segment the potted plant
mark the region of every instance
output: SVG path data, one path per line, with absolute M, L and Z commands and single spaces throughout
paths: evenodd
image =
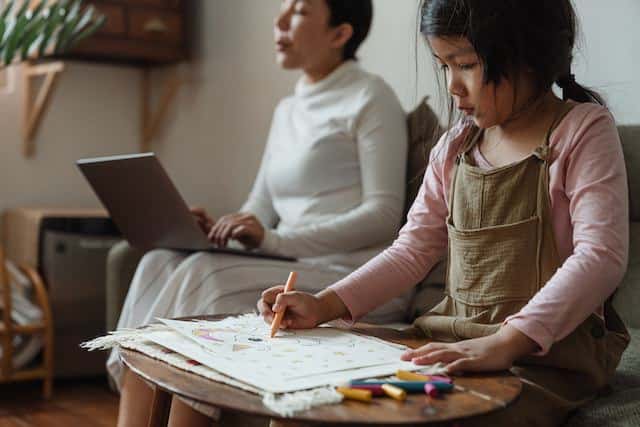
M 4 5 L 0 14 L 0 66 L 6 66 L 15 62 L 41 58 L 46 56 L 63 54 L 82 40 L 87 38 L 99 29 L 106 22 L 106 17 L 98 12 L 90 5 L 85 7 L 82 0 L 9 0 Z

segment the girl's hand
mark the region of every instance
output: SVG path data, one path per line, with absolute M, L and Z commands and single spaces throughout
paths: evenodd
M 510 325 L 505 325 L 497 332 L 490 336 L 462 341 L 455 343 L 430 343 L 417 349 L 405 352 L 402 356 L 402 360 L 411 361 L 419 365 L 433 364 L 440 362 L 447 364 L 447 373 L 495 371 L 506 370 L 512 367 L 514 361 L 523 356 L 531 354 L 538 349 L 538 345 L 526 335 Z
M 286 310 L 280 328 L 285 329 L 309 329 L 331 320 L 344 316 L 348 311 L 341 299 L 332 290 L 326 290 L 316 295 L 296 291 L 284 293 L 284 286 L 277 286 L 266 290 L 262 293 L 262 297 L 258 302 L 258 309 L 266 323 L 271 323 L 276 312 Z
M 190 212 L 195 218 L 198 224 L 205 234 L 209 234 L 212 228 L 215 223 L 214 219 L 208 215 L 205 209 L 198 207 L 190 208 Z
M 264 238 L 265 232 L 264 228 L 258 219 L 253 214 L 238 213 L 227 215 L 222 217 L 211 229 L 208 236 L 213 243 L 220 247 L 226 247 L 230 238 L 237 240 L 241 243 L 248 249 L 253 249 L 257 248 L 261 245 Z

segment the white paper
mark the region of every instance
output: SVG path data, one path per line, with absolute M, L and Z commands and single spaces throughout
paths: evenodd
M 215 321 L 188 321 L 160 320 L 181 335 L 185 340 L 150 335 L 150 340 L 188 357 L 223 374 L 268 392 L 283 393 L 342 383 L 355 379 L 394 374 L 398 369 L 415 370 L 420 368 L 412 363 L 400 361 L 400 356 L 407 347 L 381 341 L 342 330 L 326 328 L 280 332 L 273 339 L 269 338 L 270 328 L 255 314 Z

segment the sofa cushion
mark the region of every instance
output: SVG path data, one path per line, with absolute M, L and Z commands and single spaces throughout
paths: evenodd
M 611 385 L 611 390 L 578 411 L 570 417 L 565 427 L 623 427 L 640 426 L 640 329 L 630 329 L 631 341 L 629 346 L 623 355 L 621 361 Z
M 620 126 L 618 128 L 623 147 L 629 182 L 630 198 L 630 213 L 632 221 L 640 221 L 640 126 Z
M 443 132 L 437 116 L 428 104 L 428 97 L 425 97 L 407 117 L 408 137 L 409 145 L 408 150 L 407 173 L 407 181 L 405 205 L 405 217 L 415 198 L 420 188 L 426 168 L 430 151 L 435 146 Z
M 628 266 L 626 273 L 617 291 L 613 301 L 614 306 L 627 326 L 627 327 L 640 328 L 640 310 L 637 309 L 640 307 L 640 222 L 630 222 L 630 246 Z

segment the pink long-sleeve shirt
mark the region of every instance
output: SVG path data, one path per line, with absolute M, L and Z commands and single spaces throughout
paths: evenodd
M 621 145 L 614 120 L 607 109 L 595 104 L 577 104 L 566 116 L 551 135 L 550 195 L 553 227 L 557 247 L 563 264 L 545 285 L 521 311 L 510 317 L 505 322 L 518 329 L 540 345 L 540 355 L 546 354 L 553 343 L 567 336 L 592 313 L 602 315 L 604 301 L 614 292 L 625 272 L 628 255 L 628 193 L 626 172 Z M 433 149 L 421 189 L 408 215 L 408 219 L 392 246 L 344 279 L 331 286 L 347 307 L 354 321 L 393 297 L 407 292 L 425 277 L 435 264 L 445 256 L 448 243 L 446 223 L 449 193 L 455 161 L 466 126 L 461 123 L 450 130 Z M 492 167 L 477 148 L 472 152 L 479 166 L 487 169 Z

